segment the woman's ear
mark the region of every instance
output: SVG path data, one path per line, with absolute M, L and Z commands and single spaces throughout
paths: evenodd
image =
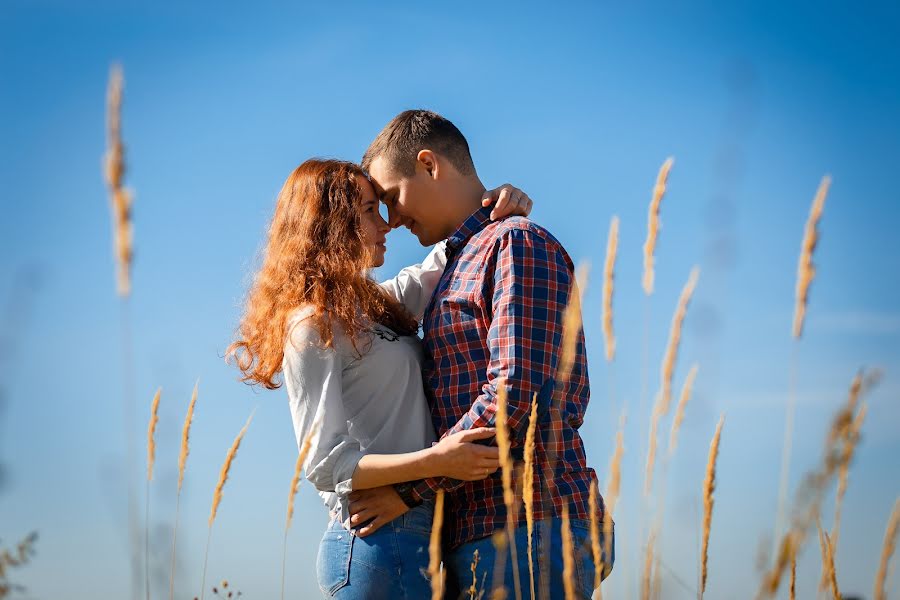
M 417 154 L 417 167 L 425 170 L 432 179 L 437 179 L 439 172 L 439 167 L 437 157 L 432 150 L 424 149 Z

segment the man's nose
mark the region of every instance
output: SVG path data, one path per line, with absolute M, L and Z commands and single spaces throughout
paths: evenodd
M 387 223 L 391 229 L 396 228 L 402 225 L 402 218 L 394 207 L 389 205 L 388 207 L 388 219 Z

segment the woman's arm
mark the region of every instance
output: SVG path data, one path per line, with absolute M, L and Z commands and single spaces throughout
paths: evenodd
M 497 447 L 485 446 L 472 442 L 493 437 L 496 431 L 492 428 L 474 428 L 453 436 L 448 436 L 434 446 L 418 451 L 400 454 L 366 454 L 358 462 L 352 478 L 352 489 L 365 489 L 436 476 L 445 476 L 466 481 L 483 479 L 495 471 L 499 465 L 499 451 Z

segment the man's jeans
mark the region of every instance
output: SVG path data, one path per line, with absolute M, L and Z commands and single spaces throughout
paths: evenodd
M 497 552 L 490 536 L 463 545 L 451 552 L 444 558 L 447 571 L 447 599 L 469 598 L 469 590 L 473 583 L 472 565 L 474 551 L 478 550 L 479 560 L 474 577 L 477 598 L 483 586 L 486 591 L 484 597 L 489 597 L 492 589 Z M 563 582 L 563 556 L 560 518 L 536 523 L 532 541 L 535 582 L 535 596 L 541 598 L 561 599 L 565 598 Z M 574 551 L 574 571 L 573 576 L 576 598 L 590 599 L 594 589 L 595 570 L 590 533 L 590 520 L 570 520 Z M 527 549 L 527 527 L 523 525 L 514 531 L 519 575 L 523 599 L 530 597 L 529 571 Z M 508 598 L 512 597 L 514 588 L 512 561 L 508 548 L 505 552 L 504 584 Z M 615 560 L 615 535 L 613 530 L 609 559 L 604 561 L 604 578 L 609 575 Z M 601 549 L 605 549 L 605 542 L 601 531 Z

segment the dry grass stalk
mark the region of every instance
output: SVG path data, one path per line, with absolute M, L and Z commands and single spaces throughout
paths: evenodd
M 476 549 L 473 554 L 472 564 L 471 562 L 470 568 L 472 575 L 472 583 L 468 590 L 469 600 L 475 600 L 477 592 L 478 592 L 477 587 L 477 566 L 480 559 L 479 555 L 479 551 Z
M 607 492 L 604 498 L 603 524 L 604 542 L 604 556 L 610 556 L 612 551 L 613 521 L 612 517 L 618 497 L 621 485 L 621 464 L 624 451 L 624 431 L 626 418 L 624 410 L 620 416 L 619 427 L 616 438 L 616 448 L 610 462 L 609 471 L 609 480 L 607 484 Z
M 534 496 L 535 486 L 534 482 L 535 468 L 535 442 L 537 429 L 538 413 L 537 392 L 533 396 L 528 427 L 526 433 L 524 452 L 523 495 L 523 501 L 526 519 L 527 535 L 527 554 L 529 567 L 530 599 L 535 600 L 534 560 L 533 553 L 534 511 Z
M 841 466 L 852 459 L 860 434 L 854 431 L 853 424 L 854 420 L 853 409 L 860 395 L 879 380 L 880 374 L 877 370 L 866 376 L 858 375 L 851 386 L 847 404 L 836 413 L 826 437 L 824 457 L 819 468 L 808 473 L 805 477 L 797 494 L 797 504 L 789 531 L 781 538 L 774 566 L 763 576 L 757 598 L 770 597 L 777 593 L 783 574 L 805 541 L 810 528 L 821 513 L 821 506 L 825 492 Z
M 677 444 L 677 438 L 684 416 L 687 403 L 691 395 L 694 383 L 698 370 L 698 365 L 694 364 L 691 368 L 684 382 L 676 409 L 670 433 L 668 449 L 669 458 L 673 457 Z
M 512 563 L 516 600 L 521 600 L 521 593 L 520 576 L 518 568 L 517 549 L 514 534 L 517 521 L 517 516 L 515 508 L 515 492 L 513 488 L 513 462 L 510 454 L 511 440 L 508 428 L 508 394 L 505 381 L 501 380 L 497 386 L 497 409 L 495 422 L 496 430 L 496 438 L 499 451 L 504 501 L 507 513 L 506 533 L 509 545 Z
M 649 495 L 651 490 L 654 470 L 657 444 L 657 432 L 660 419 L 667 415 L 671 403 L 672 387 L 672 382 L 681 336 L 684 318 L 699 277 L 699 267 L 694 267 L 691 272 L 689 278 L 682 291 L 671 324 L 669 339 L 661 366 L 661 388 L 657 395 L 651 417 L 651 424 L 645 475 L 645 495 Z
M 573 284 L 568 304 L 565 309 L 563 317 L 563 328 L 561 346 L 561 352 L 556 379 L 558 386 L 568 381 L 575 363 L 578 343 L 582 327 L 582 318 L 581 303 L 587 285 L 589 268 L 588 263 L 581 263 L 576 270 L 576 280 Z
M 570 524 L 569 508 L 567 503 L 562 506 L 562 519 L 561 534 L 563 549 L 563 579 L 565 598 L 567 600 L 575 600 L 576 596 L 576 592 L 574 578 L 575 564 L 574 547 Z
M 324 411 L 320 411 L 303 441 L 299 450 L 290 487 L 286 519 L 283 547 L 283 557 L 281 587 L 281 598 L 284 599 L 286 563 L 286 548 L 288 531 L 291 525 L 294 509 L 295 498 L 301 481 L 301 475 L 303 466 L 310 451 L 313 441 L 319 430 L 324 416 Z
M 120 296 L 127 297 L 130 293 L 130 272 L 133 255 L 132 240 L 131 206 L 132 202 L 131 193 L 122 186 L 125 172 L 124 149 L 121 134 L 121 110 L 124 82 L 121 66 L 114 64 L 111 69 L 107 97 L 107 129 L 108 147 L 103 162 L 104 177 L 110 190 L 114 238 L 114 250 L 117 266 L 117 291 Z
M 830 176 L 826 175 L 822 179 L 812 204 L 804 232 L 798 266 L 795 307 L 792 330 L 792 337 L 801 338 L 808 299 L 809 287 L 815 275 L 815 268 L 811 258 L 818 240 L 817 226 L 823 212 L 825 201 L 831 182 Z
M 713 494 L 715 489 L 716 463 L 718 455 L 721 432 L 724 422 L 724 414 L 719 421 L 713 438 L 710 445 L 707 467 L 703 487 L 703 500 L 704 508 L 701 553 L 701 581 L 700 598 L 702 599 L 705 590 L 708 571 L 707 567 L 708 557 L 708 549 L 714 500 Z
M 504 566 L 504 562 L 507 546 L 507 537 L 503 531 L 496 531 L 492 534 L 491 538 L 495 551 L 495 561 L 491 594 L 491 600 L 505 600 L 507 597 L 507 591 L 504 584 L 504 577 L 505 571 Z
M 429 549 L 429 560 L 428 573 L 431 581 L 432 593 L 432 600 L 440 600 L 443 593 L 443 579 L 440 572 L 441 554 L 441 531 L 443 526 L 444 508 L 444 490 L 439 490 L 436 495 L 435 506 Z
M 819 538 L 822 557 L 822 564 L 823 576 L 830 586 L 834 600 L 840 600 L 841 596 L 837 585 L 834 561 L 832 550 L 832 543 L 827 533 L 824 532 L 821 526 L 821 521 L 817 518 L 816 522 Z
M 641 600 L 650 600 L 651 596 L 651 586 L 653 575 L 654 556 L 655 550 L 655 541 L 656 531 L 652 530 L 648 539 L 645 550 L 644 567 L 641 584 Z
M 590 524 L 590 531 L 592 555 L 595 570 L 595 574 L 593 587 L 598 592 L 598 599 L 602 597 L 600 590 L 604 565 L 601 543 L 601 527 L 598 516 L 599 508 L 598 496 L 599 496 L 597 480 L 593 480 L 590 485 L 589 496 Z
M 180 495 L 183 484 L 186 462 L 189 451 L 189 435 L 193 417 L 194 410 L 197 398 L 199 381 L 197 381 L 194 386 L 183 428 L 181 446 L 179 456 L 179 472 L 176 499 L 175 521 L 173 529 L 173 538 L 172 553 L 170 573 L 170 600 L 174 600 L 174 589 L 176 546 L 177 539 L 178 521 L 180 505 Z
M 612 299 L 614 283 L 614 270 L 617 253 L 619 221 L 618 216 L 613 216 L 610 225 L 606 256 L 604 264 L 604 274 L 602 292 L 602 326 L 605 342 L 605 353 L 607 361 L 613 361 L 616 345 L 613 329 L 613 322 Z
M 209 545 L 213 523 L 217 514 L 217 510 L 222 498 L 223 489 L 226 482 L 232 465 L 243 438 L 253 418 L 252 412 L 247 421 L 238 434 L 227 452 L 225 460 L 219 474 L 219 478 L 215 487 L 211 509 L 208 524 L 208 537 L 204 562 L 203 576 L 201 590 L 201 600 L 205 591 L 205 580 L 207 564 Z
M 789 596 L 789 600 L 796 600 L 796 555 L 792 555 L 790 565 L 790 573 Z
M 155 442 L 155 432 L 158 421 L 158 411 L 161 394 L 161 388 L 158 388 L 153 398 L 151 406 L 151 414 L 148 426 L 147 467 L 147 476 L 145 506 L 145 547 L 144 551 L 145 559 L 145 590 L 147 600 L 149 600 L 150 594 L 149 557 L 149 532 L 150 510 L 150 482 L 152 481 L 156 447 Z
M 660 203 L 665 193 L 668 175 L 674 162 L 673 158 L 669 157 L 660 168 L 648 212 L 648 231 L 646 240 L 643 247 L 644 259 L 643 288 L 646 295 L 652 294 L 654 286 L 654 256 L 660 223 L 659 218 Z
M 884 537 L 883 547 L 875 580 L 873 595 L 875 600 L 885 600 L 885 582 L 887 577 L 888 565 L 895 551 L 898 531 L 900 528 L 900 497 L 895 502 L 893 509 L 889 518 Z

